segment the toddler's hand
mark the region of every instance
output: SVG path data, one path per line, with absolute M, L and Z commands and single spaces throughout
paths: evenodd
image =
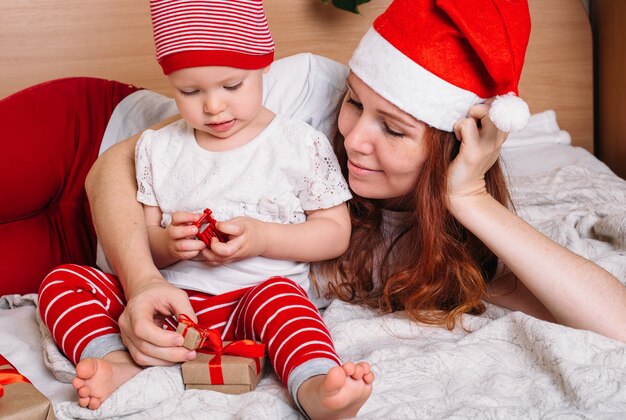
M 212 266 L 216 266 L 256 256 L 262 255 L 265 251 L 266 235 L 264 227 L 266 223 L 250 217 L 236 217 L 228 221 L 217 223 L 217 228 L 222 232 L 229 236 L 229 241 L 225 243 L 219 242 L 218 238 L 212 238 L 211 243 L 211 247 L 202 250 L 202 254 L 208 264 Z
M 191 259 L 199 254 L 206 246 L 202 241 L 195 238 L 198 232 L 198 228 L 192 224 L 199 219 L 200 215 L 194 213 L 180 212 L 173 212 L 171 224 L 167 227 L 168 239 L 167 249 L 172 256 L 181 260 Z

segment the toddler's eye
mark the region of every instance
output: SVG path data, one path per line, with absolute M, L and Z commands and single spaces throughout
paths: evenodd
M 240 82 L 234 85 L 229 86 L 225 86 L 223 87 L 227 90 L 231 90 L 232 91 L 236 90 L 242 86 L 243 82 Z
M 184 96 L 190 96 L 194 95 L 198 93 L 198 90 L 191 91 L 187 91 L 179 90 L 180 93 Z

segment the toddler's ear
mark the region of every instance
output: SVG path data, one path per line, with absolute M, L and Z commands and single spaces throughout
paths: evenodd
M 270 69 L 271 65 L 271 64 L 263 68 L 263 73 L 268 73 Z

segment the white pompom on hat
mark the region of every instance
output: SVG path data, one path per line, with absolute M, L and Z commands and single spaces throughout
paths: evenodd
M 501 131 L 519 131 L 525 126 L 530 116 L 528 106 L 518 95 L 518 85 L 530 34 L 530 18 L 527 0 L 395 0 L 382 15 L 378 17 L 361 41 L 349 63 L 352 71 L 377 93 L 417 119 L 443 131 L 452 131 L 456 121 L 467 116 L 470 107 L 495 96 L 488 116 Z
M 272 63 L 274 56 L 274 44 L 263 8 L 262 0 L 150 0 L 150 7 L 157 59 L 165 75 L 184 68 L 207 66 L 224 66 L 245 69 L 261 69 Z

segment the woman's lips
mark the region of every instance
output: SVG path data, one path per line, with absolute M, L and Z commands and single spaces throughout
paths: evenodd
M 348 169 L 350 173 L 357 175 L 365 175 L 380 172 L 380 171 L 369 169 L 365 167 L 359 165 L 350 160 L 348 160 Z
M 232 120 L 216 123 L 211 123 L 205 125 L 216 132 L 223 132 L 229 130 L 234 124 L 236 119 L 232 119 Z

